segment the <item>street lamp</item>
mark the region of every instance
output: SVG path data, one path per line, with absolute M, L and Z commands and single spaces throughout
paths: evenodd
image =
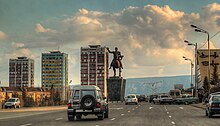
M 198 88 L 198 84 L 197 75 L 198 77 L 197 72 L 197 61 L 198 63 L 197 58 L 197 43 L 192 43 L 186 40 L 183 41 L 186 43 L 188 44 L 186 45 L 194 46 L 195 48 L 195 55 L 194 53 L 195 57 L 195 64 L 194 62 L 195 66 L 195 95 L 197 98 L 198 94 L 197 92 Z
M 192 77 L 193 79 L 192 74 L 193 64 L 191 59 L 187 58 L 184 56 L 183 57 L 184 59 L 190 61 L 191 63 L 191 84 L 192 94 L 193 96 L 193 84 Z
M 194 25 L 190 25 L 191 27 L 195 29 L 196 32 L 199 32 L 207 34 L 208 38 L 207 37 L 208 45 L 208 87 L 210 87 L 210 44 L 209 39 L 210 41 L 209 32 L 205 30 Z M 208 94 L 210 91 L 210 89 L 208 89 Z

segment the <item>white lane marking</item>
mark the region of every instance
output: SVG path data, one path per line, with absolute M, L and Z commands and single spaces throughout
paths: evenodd
M 130 112 L 129 110 L 128 112 Z
M 178 107 L 181 109 L 183 109 L 183 107 Z
M 119 110 L 124 108 L 122 107 L 118 108 L 108 108 L 110 109 L 114 109 Z
M 121 114 L 121 116 L 124 116 L 124 114 Z
M 100 125 L 96 125 L 94 126 L 98 126 Z
M 132 110 L 134 111 L 136 109 L 133 108 Z
M 7 117 L 0 118 L 0 120 L 6 119 L 17 118 L 30 116 L 34 115 L 38 115 L 50 113 L 51 113 L 55 112 L 53 111 L 49 112 L 44 112 L 36 113 L 32 113 L 24 115 L 20 116 L 22 115 L 19 115 Z
M 62 118 L 58 118 L 54 120 L 56 120 L 56 121 L 64 119 Z
M 165 111 L 167 111 L 166 105 L 165 107 L 164 105 Z
M 169 114 L 169 112 L 166 113 Z
M 142 105 L 137 105 L 140 106 Z
M 112 121 L 116 119 L 114 118 L 111 119 Z
M 22 126 L 31 126 L 33 124 L 25 124 L 23 125 L 19 125 Z
M 149 107 L 149 109 L 152 109 L 154 107 Z
M 138 108 L 137 106 L 136 108 Z
M 174 125 L 175 125 L 175 122 L 172 121 L 171 123 Z
M 170 119 L 172 116 L 169 116 Z

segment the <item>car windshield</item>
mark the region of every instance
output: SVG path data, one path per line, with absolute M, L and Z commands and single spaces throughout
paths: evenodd
M 167 98 L 169 96 L 164 95 L 162 96 L 160 97 L 162 98 Z
M 9 99 L 8 102 L 15 102 L 15 99 Z
M 86 95 L 91 95 L 95 97 L 95 91 L 93 90 L 83 90 L 82 93 L 82 97 Z
M 220 96 L 213 96 L 212 101 L 220 101 Z
M 127 98 L 135 98 L 135 96 L 133 95 L 129 95 L 131 96 L 127 96 Z

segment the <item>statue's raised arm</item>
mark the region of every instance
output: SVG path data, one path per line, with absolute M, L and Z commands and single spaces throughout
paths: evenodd
M 119 76 L 121 76 L 121 71 L 122 73 L 121 69 L 123 69 L 123 66 L 121 61 L 124 56 L 122 54 L 121 56 L 120 50 L 119 52 L 117 47 L 115 47 L 115 51 L 110 51 L 109 48 L 107 48 L 108 52 L 113 54 L 113 59 L 110 65 L 110 69 L 109 67 L 110 70 L 112 66 L 113 67 L 114 75 L 115 77 L 116 75 L 116 68 L 120 69 L 119 70 Z

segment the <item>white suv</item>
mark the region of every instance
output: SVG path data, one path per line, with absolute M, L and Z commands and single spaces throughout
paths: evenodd
M 69 100 L 67 113 L 69 122 L 70 121 L 74 121 L 76 116 L 76 119 L 81 119 L 83 114 L 85 116 L 87 116 L 89 114 L 95 114 L 98 118 L 99 120 L 103 120 L 104 118 L 108 118 L 109 113 L 108 104 L 105 97 L 104 99 L 102 96 L 102 94 L 100 88 L 96 86 L 86 85 L 82 86 L 77 86 L 73 88 L 75 89 L 71 91 L 71 95 L 70 97 L 71 99 Z
M 12 98 L 8 99 L 5 103 L 4 106 L 6 109 L 9 108 L 20 108 L 21 106 L 20 100 L 17 98 Z

